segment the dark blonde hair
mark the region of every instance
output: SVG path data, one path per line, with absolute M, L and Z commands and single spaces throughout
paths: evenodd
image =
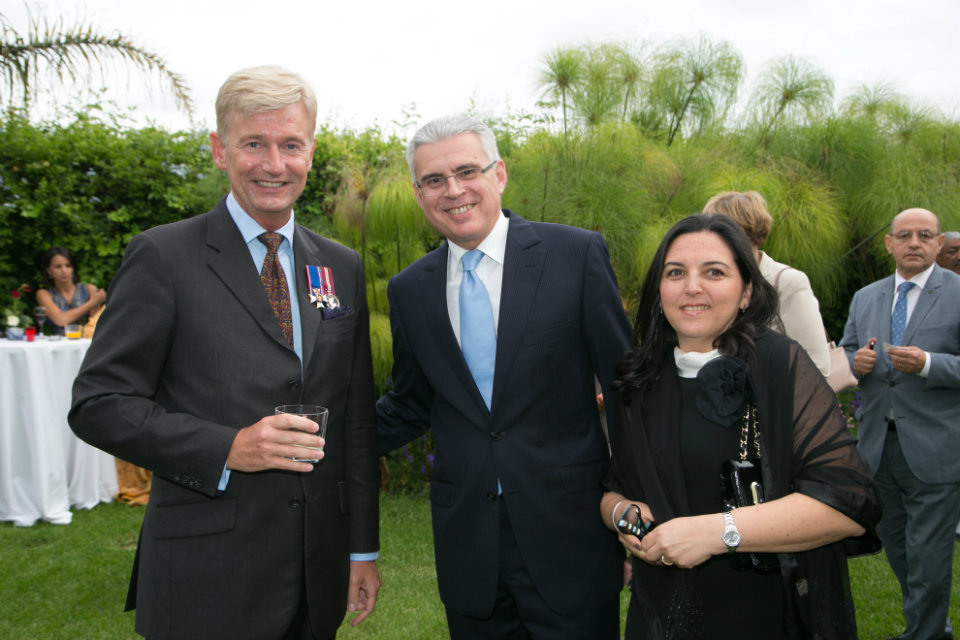
M 220 88 L 216 101 L 217 132 L 221 139 L 225 139 L 229 119 L 232 114 L 237 113 L 247 116 L 283 108 L 291 104 L 302 103 L 307 113 L 311 138 L 316 130 L 317 99 L 313 91 L 300 75 L 273 64 L 239 70 L 232 74 Z
M 756 191 L 739 192 L 735 191 L 726 191 L 715 196 L 708 201 L 704 208 L 704 213 L 715 213 L 723 215 L 731 219 L 741 227 L 754 247 L 759 248 L 763 245 L 771 230 L 773 219 L 769 213 L 764 198 Z

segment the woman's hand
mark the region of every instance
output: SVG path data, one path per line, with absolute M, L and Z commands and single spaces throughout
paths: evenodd
M 742 538 L 737 553 L 773 553 L 806 551 L 849 537 L 855 537 L 864 534 L 864 528 L 842 513 L 811 497 L 796 492 L 766 503 L 736 509 L 732 514 Z M 676 518 L 660 524 L 638 542 L 640 547 L 631 553 L 651 564 L 673 564 L 684 569 L 696 566 L 713 556 L 726 554 L 727 550 L 722 538 L 724 521 L 722 512 L 704 515 Z
M 700 565 L 714 555 L 727 552 L 722 542 L 723 522 L 721 513 L 707 515 L 675 518 L 659 525 L 639 541 L 639 549 L 634 550 L 632 554 L 651 565 L 672 565 L 681 568 L 690 568 Z
M 653 522 L 653 517 L 648 505 L 646 503 L 639 501 L 624 500 L 617 510 L 616 515 L 617 520 L 630 505 L 635 505 L 639 508 L 641 521 L 645 523 Z M 629 553 L 636 555 L 642 550 L 641 539 L 634 535 L 626 533 L 618 529 L 617 531 L 620 542 Z
M 94 285 L 90 285 L 89 292 L 90 301 L 92 302 L 92 309 L 95 310 L 104 304 L 106 300 L 106 294 L 105 290 L 99 288 Z

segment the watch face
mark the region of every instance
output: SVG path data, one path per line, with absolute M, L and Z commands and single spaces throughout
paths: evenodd
M 741 538 L 739 532 L 735 529 L 731 529 L 725 531 L 723 535 L 723 540 L 728 548 L 734 548 L 738 546 L 740 542 Z

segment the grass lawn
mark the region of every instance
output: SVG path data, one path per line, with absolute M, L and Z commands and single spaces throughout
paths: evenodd
M 138 638 L 133 631 L 134 614 L 121 612 L 143 510 L 118 504 L 103 504 L 90 511 L 75 511 L 73 522 L 68 527 L 39 523 L 31 528 L 18 528 L 8 523 L 0 523 L 0 638 L 7 640 L 82 640 Z M 421 496 L 383 496 L 381 503 L 381 558 L 379 565 L 384 585 L 375 613 L 357 629 L 344 623 L 339 639 L 412 640 L 446 638 L 444 614 L 436 590 L 428 500 Z M 899 589 L 882 553 L 872 557 L 851 559 L 850 566 L 860 637 L 866 640 L 886 638 L 902 631 Z M 953 564 L 954 583 L 950 612 L 955 629 L 960 627 L 960 554 L 955 553 Z

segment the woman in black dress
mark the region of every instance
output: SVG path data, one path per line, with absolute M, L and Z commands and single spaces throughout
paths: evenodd
M 675 224 L 661 243 L 642 287 L 632 350 L 619 365 L 617 384 L 625 400 L 626 414 L 619 432 L 611 434 L 613 465 L 601 506 L 602 517 L 632 555 L 632 595 L 626 628 L 626 638 L 670 639 L 719 638 L 856 638 L 856 627 L 846 564 L 847 552 L 877 548 L 872 530 L 880 515 L 880 502 L 831 389 L 803 349 L 795 342 L 766 328 L 776 309 L 776 293 L 759 272 L 747 238 L 736 224 L 721 215 L 691 216 Z M 731 510 L 723 508 L 721 473 L 725 461 L 747 459 L 761 470 L 760 503 Z M 640 537 L 623 532 L 621 524 L 636 515 L 656 526 Z

